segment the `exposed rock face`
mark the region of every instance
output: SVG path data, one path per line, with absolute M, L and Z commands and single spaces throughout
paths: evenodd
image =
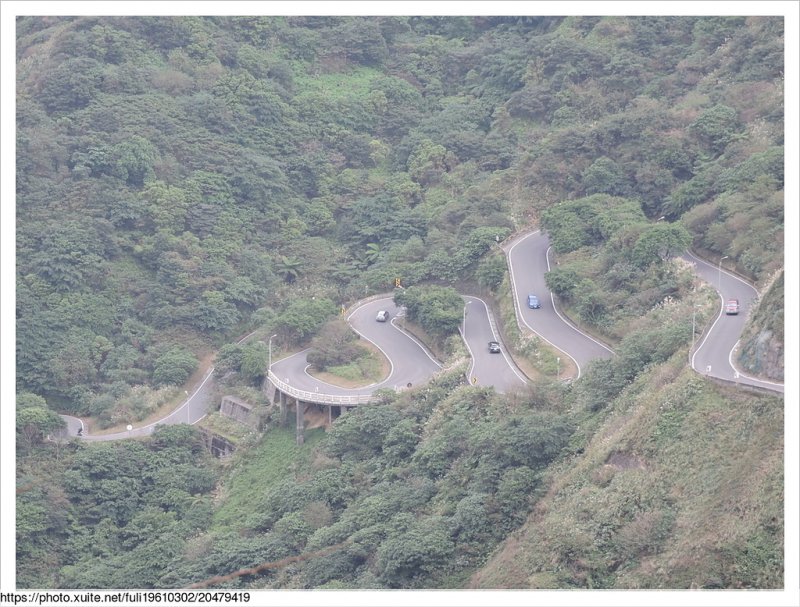
M 743 368 L 754 374 L 777 380 L 784 381 L 784 350 L 782 341 L 778 341 L 771 330 L 761 330 L 754 338 L 749 340 L 742 349 L 739 357 L 739 361 Z
M 769 288 L 752 315 L 743 335 L 738 357 L 738 361 L 742 368 L 748 372 L 759 376 L 780 381 L 784 381 L 784 297 L 783 274 L 782 272 Z

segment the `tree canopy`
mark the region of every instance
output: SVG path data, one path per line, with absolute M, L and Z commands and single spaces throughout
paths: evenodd
M 181 587 L 223 573 L 338 545 L 336 552 L 228 583 L 235 588 L 463 588 L 510 532 L 514 540 L 496 552 L 515 555 L 512 582 L 547 587 L 782 587 L 779 406 L 766 397 L 731 395 L 682 374 L 692 331 L 687 319 L 704 292 L 677 256 L 689 245 L 763 284 L 784 267 L 784 22 L 775 16 L 216 16 L 22 16 L 17 19 L 16 152 L 17 570 L 20 587 Z M 540 378 L 531 392 L 504 396 L 463 384 L 463 368 L 445 372 L 420 390 L 381 394 L 381 404 L 343 413 L 328 434 L 311 431 L 304 446 L 272 416 L 270 433 L 224 464 L 212 462 L 194 426 L 161 427 L 148 439 L 115 443 L 47 441 L 63 424 L 55 411 L 90 416 L 100 428 L 147 417 L 182 393 L 181 385 L 216 357 L 218 384 L 258 400 L 269 348 L 313 349 L 309 360 L 322 367 L 350 356 L 354 340 L 336 314 L 365 296 L 397 289 L 396 301 L 432 340 L 447 343 L 463 319 L 462 288 L 488 288 L 508 308 L 502 240 L 534 225 L 548 232 L 554 253 L 546 282 L 573 320 L 615 344 L 616 358 L 593 363 L 569 386 Z M 764 368 L 759 357 L 782 361 L 782 283 L 777 283 L 744 347 L 749 369 Z M 539 371 L 553 354 L 534 338 L 516 348 Z M 616 466 L 611 447 L 638 451 L 620 458 L 648 458 L 647 468 Z M 760 453 L 763 473 L 754 481 L 742 454 Z M 522 554 L 512 550 L 531 524 L 538 532 Z M 719 515 L 719 531 L 695 533 Z M 684 447 L 702 445 L 702 458 Z

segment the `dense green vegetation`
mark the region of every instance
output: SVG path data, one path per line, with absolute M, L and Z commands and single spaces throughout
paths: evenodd
M 463 300 L 456 290 L 450 287 L 441 287 L 433 285 L 422 287 L 412 287 L 396 292 L 394 300 L 397 305 L 405 307 L 407 319 L 418 324 L 438 343 L 457 332 L 462 321 L 464 304 Z
M 585 234 L 563 248 L 604 242 L 638 247 L 628 262 L 594 269 L 619 276 L 605 285 L 591 279 L 598 293 L 648 284 L 649 257 L 657 256 L 663 237 L 683 245 L 685 233 L 662 226 L 645 229 L 646 219 L 684 220 L 697 247 L 734 259 L 738 267 L 759 280 L 781 265 L 782 215 L 782 32 L 780 19 L 742 18 L 295 18 L 28 18 L 18 22 L 18 389 L 41 395 L 65 410 L 100 416 L 137 386 L 183 382 L 187 351 L 198 356 L 256 325 L 279 332 L 283 341 L 310 339 L 336 308 L 366 292 L 388 290 L 398 276 L 409 287 L 427 280 L 454 282 L 470 276 L 492 244 L 521 222 L 564 200 L 612 196 L 621 216 L 607 208 L 606 224 L 624 219 L 630 230 Z M 580 316 L 609 330 L 622 319 L 574 302 Z M 498 285 L 500 279 L 484 262 L 478 275 L 483 285 Z M 657 303 L 667 289 L 652 289 L 639 306 Z M 182 363 L 166 371 L 180 351 Z
M 187 540 L 210 524 L 213 513 L 211 494 L 217 480 L 213 462 L 196 430 L 187 426 L 170 426 L 158 429 L 149 440 L 86 444 L 74 441 L 66 446 L 53 445 L 41 446 L 20 460 L 18 467 L 17 528 L 17 585 L 22 587 L 101 588 L 130 588 L 170 586 L 175 583 L 169 572 L 168 563 L 185 550 Z
M 30 579 L 50 585 L 154 585 L 182 587 L 224 573 L 338 545 L 336 552 L 261 575 L 234 579 L 225 586 L 256 588 L 415 588 L 464 587 L 493 550 L 503 555 L 505 537 L 524 523 L 533 508 L 547 508 L 547 525 L 534 516 L 531 533 L 546 533 L 546 542 L 536 536 L 538 558 L 509 571 L 494 572 L 494 560 L 478 578 L 481 585 L 552 587 L 775 587 L 781 585 L 781 400 L 727 393 L 684 370 L 689 336 L 677 303 L 653 309 L 639 321 L 638 331 L 620 342 L 616 359 L 593 363 L 573 385 L 538 381 L 528 393 L 500 397 L 487 389 L 466 387 L 459 368 L 414 391 L 384 395 L 382 404 L 358 408 L 342 416 L 328 433 L 312 432 L 304 445 L 296 447 L 292 430 L 272 429 L 258 445 L 236 454 L 213 506 L 204 497 L 211 486 L 183 487 L 194 479 L 213 480 L 213 465 L 198 471 L 188 451 L 170 451 L 183 467 L 163 476 L 149 468 L 177 460 L 160 458 L 150 465 L 144 446 L 104 445 L 69 446 L 47 490 L 66 493 L 61 508 L 87 510 L 80 518 L 45 534 L 54 547 L 47 574 L 33 567 Z M 123 538 L 144 523 L 130 516 L 150 516 L 139 541 L 169 532 L 170 546 L 154 563 L 142 549 L 126 552 Z M 102 530 L 108 546 L 73 565 L 75 544 L 66 538 Z M 725 536 L 724 558 L 712 557 L 715 523 L 731 501 L 742 500 L 742 516 L 733 509 L 725 520 L 737 533 Z M 671 559 L 700 550 L 707 554 L 659 576 L 639 567 L 640 559 Z M 154 437 L 151 451 L 177 440 L 185 450 L 193 433 L 188 427 L 173 427 Z M 88 518 L 91 508 L 104 513 L 126 513 L 114 526 Z M 22 525 L 20 546 L 34 544 L 45 530 Z M 203 518 L 183 521 L 185 503 L 203 504 Z M 124 487 L 137 467 L 147 471 L 143 479 L 129 480 L 139 489 L 135 501 Z M 79 473 L 89 475 L 102 496 L 85 490 Z M 85 459 L 104 462 L 105 473 L 86 468 Z M 764 471 L 756 487 L 747 477 L 755 466 Z M 550 506 L 555 490 L 566 511 Z M 167 475 L 173 488 L 163 497 Z M 522 570 L 536 572 L 530 583 Z
M 630 332 L 631 322 L 645 314 L 653 306 L 670 298 L 690 297 L 695 279 L 692 271 L 671 259 L 686 249 L 691 240 L 690 234 L 679 224 L 654 223 L 648 222 L 637 201 L 596 194 L 591 196 L 560 204 L 545 211 L 542 216 L 542 224 L 550 234 L 553 248 L 559 258 L 559 266 L 545 275 L 548 286 L 574 313 L 576 318 L 602 329 L 618 339 Z
M 712 300 L 675 256 L 689 244 L 712 258 L 723 257 L 762 286 L 783 268 L 783 23 L 779 17 L 21 17 L 17 23 L 17 309 L 18 585 L 22 587 L 174 587 L 344 542 L 336 553 L 229 584 L 254 588 L 567 587 L 780 587 L 782 522 L 780 401 L 728 393 L 682 371 L 691 337 L 691 306 Z M 576 320 L 615 342 L 616 358 L 594 364 L 571 386 L 541 382 L 530 393 L 505 397 L 462 385 L 457 370 L 425 386 L 342 416 L 327 435 L 317 431 L 299 448 L 287 430 L 273 427 L 259 444 L 236 453 L 229 469 L 211 462 L 190 428 L 166 428 L 148 440 L 107 445 L 46 442 L 60 422 L 54 410 L 90 415 L 105 425 L 148 416 L 215 353 L 219 383 L 259 404 L 269 344 L 276 350 L 313 345 L 321 366 L 338 364 L 353 340 L 334 320 L 341 307 L 402 281 L 409 318 L 440 343 L 456 330 L 463 308 L 455 286 L 473 283 L 496 293 L 509 285 L 497 244 L 514 231 L 535 224 L 549 231 L 558 264 L 546 279 Z M 782 353 L 782 281 L 776 281 L 750 333 Z M 522 558 L 504 540 L 521 525 Z M 764 369 L 757 346 L 744 350 L 752 369 Z M 552 376 L 549 355 L 526 351 Z M 708 524 L 727 503 L 724 527 Z M 257 339 L 236 343 L 254 329 Z

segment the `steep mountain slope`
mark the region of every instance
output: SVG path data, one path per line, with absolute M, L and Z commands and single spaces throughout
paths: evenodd
M 674 254 L 687 244 L 734 265 L 760 285 L 783 268 L 784 216 L 783 19 L 774 17 L 21 17 L 17 23 L 17 350 L 18 420 L 18 572 L 28 587 L 151 585 L 177 588 L 235 570 L 339 545 L 335 553 L 230 582 L 247 588 L 674 587 L 776 588 L 782 584 L 782 401 L 719 387 L 685 369 L 695 304 L 710 299 Z M 557 263 L 549 279 L 577 323 L 612 341 L 619 356 L 592 365 L 571 385 L 542 380 L 532 391 L 504 396 L 463 384 L 460 369 L 373 407 L 352 411 L 298 452 L 287 431 L 272 430 L 258 447 L 262 460 L 282 462 L 260 484 L 246 447 L 228 463 L 212 464 L 192 428 L 179 426 L 155 439 L 104 446 L 48 443 L 48 407 L 118 424 L 145 417 L 213 351 L 225 388 L 258 391 L 270 349 L 301 349 L 338 311 L 360 297 L 402 285 L 477 285 L 490 292 L 508 288 L 496 236 L 538 224 L 552 231 Z M 780 280 L 765 295 L 742 348 L 744 364 L 757 373 L 781 374 L 782 288 Z M 560 367 L 531 341 L 525 347 L 545 378 L 557 375 Z M 237 337 L 256 329 L 269 344 L 236 345 Z
M 536 504 L 527 521 L 500 546 L 486 564 L 469 580 L 472 588 L 780 588 L 783 584 L 783 400 L 719 387 L 688 371 L 681 356 L 672 361 L 638 377 L 593 424 L 595 430 L 576 432 L 586 438 L 574 445 L 574 454 L 548 469 L 546 494 Z

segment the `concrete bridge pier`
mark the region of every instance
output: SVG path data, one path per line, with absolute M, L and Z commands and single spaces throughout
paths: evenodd
M 297 398 L 296 403 L 296 444 L 301 446 L 304 442 L 304 424 L 305 404 Z
M 291 405 L 295 405 L 295 417 L 296 439 L 298 446 L 304 443 L 305 416 L 313 411 L 313 424 L 318 424 L 320 420 L 320 413 L 323 417 L 327 408 L 327 423 L 323 422 L 329 428 L 336 419 L 356 406 L 369 403 L 371 399 L 370 395 L 347 396 L 322 394 L 318 392 L 310 392 L 294 388 L 286 381 L 281 380 L 270 372 L 267 384 L 264 388 L 271 397 L 272 405 L 278 407 L 280 414 L 280 427 L 286 427 L 290 424 L 289 415 Z
M 280 422 L 281 428 L 285 426 L 287 422 L 287 398 L 285 394 L 281 391 L 277 391 L 278 397 L 278 401 L 280 413 Z
M 262 388 L 267 395 L 268 400 L 271 404 L 275 405 L 281 393 L 269 380 L 270 379 L 265 378 Z

